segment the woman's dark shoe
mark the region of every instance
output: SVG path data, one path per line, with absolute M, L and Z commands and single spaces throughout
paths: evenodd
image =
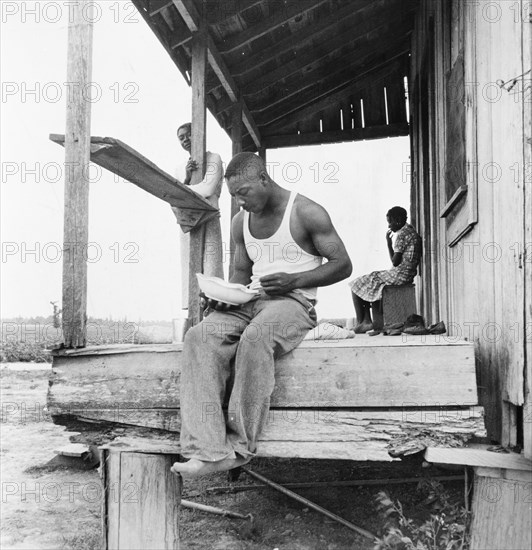
M 440 322 L 430 325 L 427 330 L 431 334 L 437 335 L 446 333 L 446 327 L 443 321 L 440 321 Z
M 405 323 L 403 328 L 402 333 L 406 334 L 415 335 L 423 335 L 430 334 L 426 327 L 424 320 L 422 316 L 415 314 L 411 314 L 407 319 Z

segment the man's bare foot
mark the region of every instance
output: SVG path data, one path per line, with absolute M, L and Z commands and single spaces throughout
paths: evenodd
M 191 459 L 186 462 L 175 462 L 171 468 L 171 471 L 176 474 L 180 474 L 186 478 L 194 478 L 217 472 L 230 470 L 243 465 L 250 461 L 247 459 L 242 457 L 238 457 L 234 459 L 228 458 L 220 461 L 212 462 L 206 462 L 195 459 Z
M 363 334 L 370 330 L 373 330 L 373 324 L 371 323 L 366 322 L 362 323 L 357 323 L 354 329 L 354 330 L 356 334 Z

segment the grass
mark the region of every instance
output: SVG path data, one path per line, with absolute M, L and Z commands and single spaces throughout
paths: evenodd
M 0 362 L 33 362 L 37 363 L 50 362 L 50 349 L 60 344 L 62 340 L 61 330 L 54 327 L 52 320 L 43 318 L 38 320 L 30 319 L 2 320 L 1 327 L 0 352 Z M 117 321 L 89 318 L 87 322 L 87 345 L 132 344 L 145 344 L 170 342 L 172 333 L 172 323 L 163 321 L 134 323 L 125 321 Z
M 102 547 L 102 543 L 100 530 L 88 524 L 81 524 L 79 527 L 79 532 L 74 535 L 67 536 L 63 536 L 63 540 L 62 549 L 67 550 L 100 550 Z

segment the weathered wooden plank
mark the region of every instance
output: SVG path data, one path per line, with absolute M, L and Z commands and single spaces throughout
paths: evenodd
M 525 131 L 523 124 L 523 108 L 532 109 L 530 95 L 524 92 L 525 81 L 521 81 L 510 93 L 500 89 L 500 98 L 492 104 L 491 132 L 493 144 L 492 170 L 481 169 L 485 185 L 492 185 L 494 194 L 494 213 L 493 222 L 497 245 L 501 252 L 500 257 L 494 264 L 495 276 L 495 321 L 500 326 L 513 326 L 518 330 L 502 330 L 493 345 L 495 354 L 494 359 L 501 374 L 503 398 L 517 406 L 524 405 L 525 342 L 532 337 L 524 324 L 524 288 L 525 284 L 523 264 L 519 259 L 524 243 L 524 180 L 523 159 Z M 490 59 L 492 75 L 501 74 L 504 81 L 531 69 L 523 66 L 522 36 L 523 30 L 523 21 L 521 17 L 516 18 L 513 10 L 505 9 L 496 25 L 492 25 L 492 46 Z M 503 433 L 502 438 L 511 438 L 516 436 Z M 504 48 L 496 46 L 504 40 Z M 509 167 L 507 176 L 502 167 Z M 506 184 L 496 185 L 499 179 Z M 519 2 L 516 6 L 524 7 Z M 529 42 L 528 51 L 532 47 Z
M 387 453 L 386 442 L 366 444 L 359 442 L 317 442 L 265 441 L 259 443 L 257 450 L 257 457 L 286 458 L 333 459 L 339 460 L 374 461 L 390 462 L 395 460 Z M 123 436 L 101 447 L 105 449 L 118 448 L 122 450 L 126 449 L 130 452 L 145 453 L 178 454 L 180 450 L 179 443 L 176 438 L 160 438 L 154 439 Z
M 242 108 L 243 120 L 256 145 L 260 147 L 261 141 L 260 132 L 248 107 L 241 97 L 237 86 L 212 40 L 209 35 L 208 42 L 208 58 L 211 66 L 217 75 L 222 85 L 226 91 L 231 101 L 236 101 L 239 97 L 242 104 Z
M 234 104 L 231 114 L 231 129 L 232 151 L 232 157 L 242 152 L 242 101 L 240 97 Z M 234 241 L 231 237 L 230 243 L 229 280 L 232 276 L 234 271 L 234 258 L 236 246 Z M 231 196 L 231 221 L 238 212 L 239 212 L 240 208 L 237 203 L 235 198 Z
M 207 66 L 207 33 L 205 21 L 201 20 L 198 29 L 190 29 L 199 31 L 193 34 L 192 45 L 192 66 L 191 70 L 192 86 L 192 117 L 191 156 L 197 163 L 197 170 L 192 173 L 191 186 L 198 183 L 203 179 L 205 172 L 206 134 L 206 104 L 205 81 Z M 204 273 L 204 267 L 205 229 L 203 225 L 190 231 L 189 257 L 188 298 L 188 321 L 191 326 L 197 324 L 201 319 L 199 296 L 199 288 L 196 273 Z
M 91 137 L 91 161 L 138 186 L 149 193 L 173 206 L 182 210 L 183 223 L 189 225 L 205 221 L 219 215 L 218 210 L 211 205 L 207 200 L 179 181 L 162 170 L 134 149 L 119 140 L 108 137 Z M 64 136 L 59 134 L 50 134 L 50 139 L 59 145 L 64 145 Z
M 480 448 L 468 449 L 460 448 L 449 448 L 429 447 L 425 452 L 425 458 L 428 462 L 445 464 L 449 464 L 509 469 L 522 470 L 528 471 L 532 470 L 532 461 L 517 453 L 492 452 L 487 450 L 487 446 Z
M 440 335 L 412 336 L 404 334 L 399 337 L 387 338 L 388 337 L 377 338 L 364 335 L 358 335 L 354 338 L 345 340 L 335 340 L 335 333 L 331 331 L 331 338 L 327 340 L 304 340 L 296 349 L 341 348 L 400 348 L 414 346 L 462 346 L 473 349 L 473 344 L 456 336 Z M 183 344 L 111 344 L 92 346 L 88 346 L 82 349 L 59 349 L 52 352 L 52 356 L 65 357 L 120 354 L 125 353 L 164 353 L 182 350 Z
M 327 346 L 307 342 L 276 362 L 276 385 L 272 398 L 272 407 L 358 407 L 377 406 L 414 407 L 436 405 L 473 405 L 477 403 L 473 344 L 446 345 L 399 342 L 387 345 L 383 336 L 380 345 L 363 345 L 364 340 L 377 340 L 368 337 L 352 340 L 362 342 L 358 346 L 340 342 Z M 179 374 L 181 355 L 179 346 L 163 345 L 162 352 L 138 351 L 102 355 L 97 352 L 84 355 L 58 355 L 54 356 L 53 373 L 49 396 L 49 405 L 64 408 L 73 407 L 106 408 L 119 406 L 126 408 L 176 408 L 179 401 Z
M 90 151 L 91 102 L 86 100 L 83 93 L 91 83 L 93 28 L 91 20 L 84 15 L 90 11 L 90 1 L 83 0 L 75 5 L 68 28 L 67 81 L 76 84 L 67 101 L 65 144 L 65 166 L 70 167 L 65 176 L 63 244 L 64 248 L 62 272 L 62 327 L 64 346 L 76 348 L 85 346 L 86 342 L 87 270 L 87 263 L 81 251 L 86 250 L 88 239 L 88 223 L 89 191 L 88 170 Z
M 380 85 L 376 85 L 365 90 L 362 95 L 363 103 L 365 128 L 368 128 L 378 126 L 386 125 L 386 112 L 384 92 L 384 86 Z
M 341 117 L 340 106 L 336 104 L 332 104 L 331 107 L 324 110 L 322 120 L 323 134 L 331 131 L 342 131 L 341 122 Z
M 146 550 L 155 548 L 173 550 L 179 546 L 179 518 L 178 509 L 180 501 L 180 489 L 176 476 L 170 472 L 170 468 L 175 459 L 174 455 L 162 454 L 136 453 L 126 450 L 110 449 L 103 452 L 104 460 L 109 456 L 120 463 L 119 473 L 110 468 L 106 475 L 108 485 L 105 492 L 106 501 L 119 501 L 118 514 L 109 517 L 108 529 L 114 537 L 118 534 L 118 544 L 109 548 L 127 549 L 132 548 Z
M 318 144 L 333 143 L 348 141 L 359 141 L 409 135 L 409 125 L 406 123 L 395 124 L 352 129 L 336 130 L 288 135 L 264 135 L 263 139 L 266 147 L 270 148 L 274 148 L 298 146 Z
M 430 408 L 377 410 L 316 409 L 312 410 L 292 409 L 270 409 L 266 426 L 260 437 L 261 442 L 277 441 L 292 442 L 357 442 L 369 444 L 373 442 L 390 444 L 395 440 L 409 438 L 415 439 L 430 433 L 431 444 L 435 444 L 439 438 L 445 441 L 465 441 L 474 436 L 482 437 L 484 432 L 482 407 L 475 406 L 467 408 Z M 94 423 L 127 425 L 179 433 L 181 424 L 179 409 L 127 409 L 116 407 L 112 409 L 69 408 L 68 413 L 72 420 Z M 210 407 L 205 407 L 205 417 L 218 413 Z M 54 415 L 61 414 L 61 410 L 52 408 L 50 412 Z
M 527 549 L 532 547 L 532 515 L 530 509 L 530 481 L 514 479 L 502 479 L 498 477 L 489 477 L 475 474 L 472 514 L 471 539 L 470 550 L 504 550 Z
M 404 76 L 406 75 L 406 71 L 402 72 L 397 71 L 385 81 L 387 101 L 388 119 L 389 124 L 399 123 L 407 121 L 406 112 L 406 103 L 404 81 Z
M 103 532 L 107 540 L 107 546 L 108 550 L 120 550 L 119 533 L 120 509 L 121 503 L 117 493 L 120 487 L 119 482 L 121 478 L 120 471 L 120 453 L 109 453 L 102 456 L 102 468 L 101 468 L 104 491 L 109 494 L 109 498 L 102 498 L 102 506 L 104 510 L 104 514 L 102 514 Z
M 528 78 L 523 79 L 523 85 L 527 87 L 527 91 L 523 93 L 522 113 L 523 119 L 523 147 L 524 215 L 524 244 L 523 249 L 520 253 L 523 261 L 524 281 L 532 281 L 532 110 L 530 106 L 530 99 L 532 95 L 532 75 L 528 73 Z M 524 417 L 530 419 L 532 408 L 532 337 L 524 338 L 525 355 L 526 359 L 525 389 Z M 532 42 L 532 27 L 523 17 L 522 24 L 522 64 L 523 72 L 532 66 L 532 52 L 529 46 Z M 524 429 L 524 455 L 532 460 L 532 430 Z M 524 323 L 524 327 L 532 327 L 532 307 L 524 307 Z M 526 283 L 524 304 L 532 304 L 532 285 Z M 527 5 L 525 1 L 520 2 L 521 13 L 525 13 Z

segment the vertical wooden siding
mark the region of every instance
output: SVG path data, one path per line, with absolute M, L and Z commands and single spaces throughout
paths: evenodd
M 529 268 L 523 260 L 524 243 L 530 240 L 530 197 L 530 189 L 525 196 L 526 163 L 530 161 L 530 146 L 524 146 L 530 134 L 530 104 L 521 88 L 510 93 L 495 84 L 522 74 L 530 64 L 530 24 L 517 15 L 516 5 L 494 2 L 489 10 L 486 3 L 466 3 L 459 15 L 458 40 L 451 45 L 451 21 L 449 3 L 426 1 L 419 13 L 414 35 L 411 82 L 428 82 L 426 93 L 431 89 L 430 72 L 434 71 L 434 105 L 428 93 L 428 109 L 416 104 L 415 83 L 411 97 L 414 178 L 413 205 L 416 210 L 415 218 L 424 238 L 424 267 L 422 272 L 423 314 L 433 322 L 439 314 L 449 325 L 452 333 L 476 342 L 481 400 L 486 409 L 488 430 L 492 437 L 507 442 L 515 441 L 515 436 L 504 432 L 518 429 L 515 424 L 503 423 L 503 412 L 508 406 L 523 406 L 525 398 L 525 347 L 527 343 L 526 322 L 530 322 L 530 290 L 525 304 L 525 269 Z M 446 101 L 445 83 L 453 53 L 464 49 L 466 124 L 467 194 L 455 207 L 451 221 L 439 218 L 438 212 L 446 205 L 445 187 Z M 430 55 L 428 36 L 431 18 L 434 22 L 434 56 Z M 529 425 L 524 424 L 525 447 L 530 456 Z M 469 231 L 460 237 L 459 223 Z M 526 13 L 524 2 L 519 2 L 522 15 Z

